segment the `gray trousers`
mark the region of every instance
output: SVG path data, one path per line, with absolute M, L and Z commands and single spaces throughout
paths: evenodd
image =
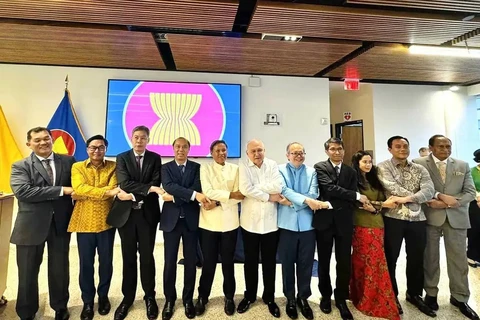
M 436 297 L 438 294 L 438 285 L 440 278 L 440 239 L 443 235 L 447 262 L 447 270 L 449 281 L 450 295 L 460 302 L 468 302 L 470 294 L 468 280 L 468 268 L 466 250 L 466 245 L 467 229 L 455 229 L 451 227 L 447 219 L 443 225 L 439 227 L 427 225 L 427 244 L 424 257 L 424 288 L 428 296 Z

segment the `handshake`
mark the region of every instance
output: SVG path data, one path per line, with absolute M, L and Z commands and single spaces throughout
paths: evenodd
M 306 198 L 304 202 L 306 204 L 310 207 L 311 210 L 316 211 L 314 210 L 328 209 L 329 207 L 328 203 L 314 199 L 310 198 Z M 290 201 L 282 195 L 280 194 L 270 194 L 269 196 L 269 200 L 267 201 L 274 202 L 278 202 L 279 204 L 287 206 L 291 206 L 292 202 Z

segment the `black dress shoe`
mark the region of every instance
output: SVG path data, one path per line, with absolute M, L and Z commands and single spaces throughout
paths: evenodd
M 234 314 L 235 310 L 235 304 L 233 300 L 234 299 L 225 299 L 225 303 L 224 310 L 226 314 L 230 316 Z
M 158 315 L 159 311 L 158 306 L 154 297 L 147 297 L 146 299 L 145 297 L 146 311 L 147 317 L 149 320 L 153 320 L 158 318 Z
M 195 314 L 198 316 L 202 315 L 205 311 L 205 307 L 208 301 L 209 300 L 200 297 L 197 299 L 197 303 L 195 305 Z
M 311 308 L 308 303 L 307 299 L 297 298 L 297 306 L 299 307 L 302 314 L 305 318 L 309 320 L 313 320 L 314 319 L 313 312 Z
M 425 303 L 421 297 L 417 295 L 418 296 L 410 296 L 408 293 L 406 296 L 406 300 L 416 306 L 421 312 L 430 317 L 436 317 L 436 313 L 428 306 Z
M 169 301 L 167 301 L 164 306 L 162 313 L 162 320 L 169 320 L 172 318 L 174 310 L 174 304 L 176 303 Z
M 92 320 L 94 316 L 94 312 L 93 303 L 88 303 L 84 304 L 80 317 L 81 320 Z
M 336 306 L 340 313 L 342 319 L 345 320 L 353 320 L 353 316 L 347 306 L 346 302 L 344 301 L 336 301 Z
M 400 315 L 404 314 L 403 313 L 403 309 L 397 297 L 395 297 L 396 305 Z
M 122 320 L 126 318 L 128 314 L 129 310 L 129 309 L 131 305 L 127 304 L 122 302 L 116 310 L 115 312 L 114 319 L 115 320 Z
M 111 305 L 109 300 L 108 297 L 99 297 L 98 302 L 98 313 L 101 315 L 106 315 L 110 312 L 111 308 Z
M 267 304 L 270 314 L 275 317 L 278 318 L 280 317 L 280 310 L 278 306 L 275 302 L 268 302 Z
M 323 313 L 327 314 L 331 313 L 332 309 L 331 304 L 331 299 L 329 298 L 324 298 L 322 297 L 320 301 L 320 308 Z
M 439 306 L 437 301 L 437 297 L 433 297 L 433 296 L 426 295 L 424 299 L 425 304 L 432 309 L 432 310 L 437 311 L 439 310 Z
M 237 308 L 237 312 L 241 314 L 242 313 L 246 312 L 249 308 L 252 302 L 244 298 L 239 304 Z
M 452 296 L 450 299 L 450 303 L 459 309 L 463 315 L 470 319 L 475 320 L 479 320 L 479 317 L 475 311 L 469 307 L 467 303 L 460 302 L 454 298 Z
M 190 301 L 185 303 L 185 314 L 188 319 L 192 319 L 195 318 L 196 312 L 195 314 L 195 309 L 194 305 L 192 301 Z
M 62 309 L 55 312 L 55 320 L 68 320 L 70 316 L 69 311 L 66 309 Z
M 297 319 L 298 317 L 297 307 L 296 304 L 295 300 L 292 299 L 290 300 L 291 299 L 287 300 L 286 308 L 286 312 L 289 318 L 292 319 Z

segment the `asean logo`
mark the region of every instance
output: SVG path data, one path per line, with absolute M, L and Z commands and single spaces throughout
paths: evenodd
M 53 150 L 55 153 L 62 154 L 66 154 L 72 156 L 74 155 L 76 147 L 76 144 L 74 138 L 67 132 L 61 129 L 52 129 L 51 131 L 53 142 Z

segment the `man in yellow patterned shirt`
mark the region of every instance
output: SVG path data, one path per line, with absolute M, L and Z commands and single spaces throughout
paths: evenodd
M 113 269 L 112 263 L 113 257 L 113 248 L 115 229 L 106 224 L 106 219 L 114 197 L 121 191 L 117 186 L 117 180 L 115 170 L 117 164 L 113 161 L 105 160 L 105 152 L 109 142 L 102 135 L 95 135 L 86 141 L 89 159 L 75 163 L 72 167 L 72 186 L 74 190 L 72 196 L 76 201 L 68 229 L 69 232 L 76 232 L 80 264 L 80 271 L 79 282 L 84 305 L 80 318 L 84 320 L 93 320 L 94 312 L 93 306 L 95 296 L 94 271 L 95 251 L 98 250 L 99 260 L 99 282 L 97 290 L 98 296 L 98 312 L 102 315 L 108 314 L 111 308 L 108 295 Z

